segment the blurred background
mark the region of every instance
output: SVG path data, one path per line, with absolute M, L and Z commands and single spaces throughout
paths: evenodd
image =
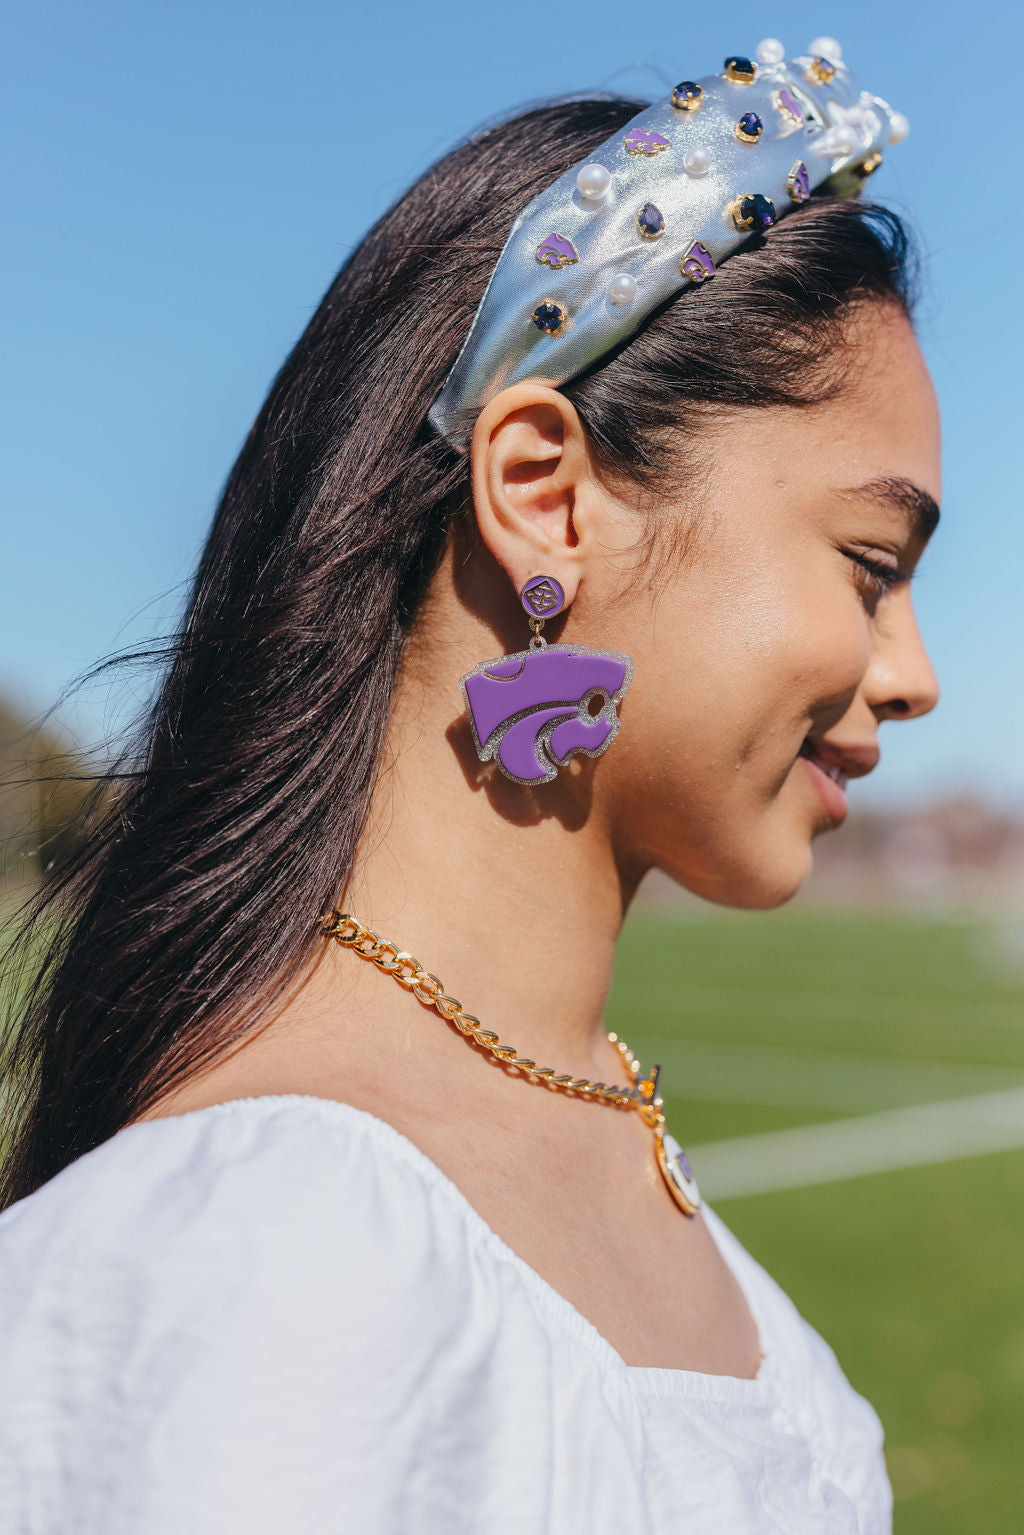
M 296 0 L 71 5 L 39 2 L 8 19 L 4 185 L 3 552 L 0 616 L 0 846 L 8 917 L 64 840 L 87 774 L 145 703 L 154 679 L 143 669 L 102 675 L 68 695 L 70 682 L 105 655 L 172 630 L 221 484 L 272 378 L 346 254 L 404 188 L 456 139 L 526 101 L 595 87 L 651 98 L 774 35 L 793 53 L 830 34 L 867 85 L 911 119 L 911 137 L 889 153 L 870 190 L 912 220 L 924 255 L 919 331 L 944 410 L 944 520 L 917 578 L 918 614 L 944 689 L 930 718 L 883 732 L 882 767 L 852 789 L 853 815 L 839 834 L 819 843 L 815 873 L 791 907 L 769 915 L 713 911 L 652 880 L 628 925 L 608 1022 L 664 1061 L 672 1114 L 715 1205 L 828 1339 L 885 1422 L 899 1532 L 1006 1532 L 1024 1529 L 1024 1311 L 1024 648 L 1019 604 L 1024 536 L 1017 450 L 1022 319 L 1015 259 L 1022 224 L 1018 134 L 1010 91 L 1024 41 L 1019 7 L 911 7 L 748 3 L 661 13 L 601 0 L 514 8 L 452 0 L 362 8 Z

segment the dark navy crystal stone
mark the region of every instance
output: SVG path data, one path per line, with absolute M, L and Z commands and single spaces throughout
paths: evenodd
M 776 212 L 773 201 L 761 194 L 752 194 L 742 198 L 739 205 L 739 216 L 745 226 L 757 232 L 762 232 L 775 222 Z
M 703 96 L 703 89 L 697 82 L 686 80 L 676 85 L 672 93 L 672 106 L 685 110 L 693 110 L 699 106 Z
M 742 115 L 736 126 L 737 136 L 746 141 L 755 141 L 760 137 L 763 130 L 763 123 L 759 115 L 753 112 L 749 112 Z
M 561 328 L 565 319 L 565 312 L 562 307 L 554 303 L 541 303 L 534 311 L 532 317 L 533 323 L 540 329 L 548 334 L 556 334 Z
M 756 75 L 756 66 L 749 58 L 742 56 L 728 56 L 724 63 L 724 74 L 731 80 L 743 83 L 749 83 L 753 81 Z
M 661 236 L 665 229 L 665 220 L 660 210 L 652 203 L 648 202 L 644 204 L 637 214 L 637 224 L 641 236 L 646 239 L 655 239 Z

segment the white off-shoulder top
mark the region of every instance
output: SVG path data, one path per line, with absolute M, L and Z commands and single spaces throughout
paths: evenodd
M 239 1100 L 126 1128 L 0 1217 L 0 1529 L 7 1535 L 713 1535 L 888 1535 L 892 1506 L 875 1412 L 850 1388 L 831 1351 L 710 1210 L 705 1219 L 750 1303 L 765 1357 L 755 1380 L 628 1365 L 584 1317 L 502 1242 L 437 1166 L 385 1121 L 345 1104 L 295 1094 Z

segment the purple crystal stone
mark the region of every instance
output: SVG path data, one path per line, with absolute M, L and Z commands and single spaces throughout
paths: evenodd
M 642 237 L 648 240 L 657 239 L 662 235 L 665 229 L 665 219 L 660 210 L 652 202 L 646 202 L 637 214 L 637 226 Z

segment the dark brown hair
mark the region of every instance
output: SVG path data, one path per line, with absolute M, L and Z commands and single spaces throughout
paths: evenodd
M 0 1204 L 24 1196 L 241 1039 L 310 954 L 316 912 L 344 889 L 371 792 L 403 639 L 451 523 L 468 494 L 468 462 L 429 430 L 425 416 L 457 354 L 513 218 L 537 193 L 635 115 L 643 102 L 599 97 L 541 105 L 485 130 L 444 157 L 375 225 L 342 269 L 275 381 L 229 477 L 198 569 L 181 632 L 165 651 L 163 684 L 136 740 L 96 793 L 85 851 L 51 875 L 26 928 L 28 948 L 47 950 L 6 1042 L 7 1138 Z M 852 306 L 867 299 L 907 305 L 907 238 L 894 214 L 856 203 L 814 198 L 724 262 L 716 279 L 662 307 L 636 337 L 566 388 L 607 471 L 648 491 L 679 468 L 679 443 L 697 443 L 708 414 L 737 407 L 808 404 L 834 388 L 841 375 L 842 329 Z

